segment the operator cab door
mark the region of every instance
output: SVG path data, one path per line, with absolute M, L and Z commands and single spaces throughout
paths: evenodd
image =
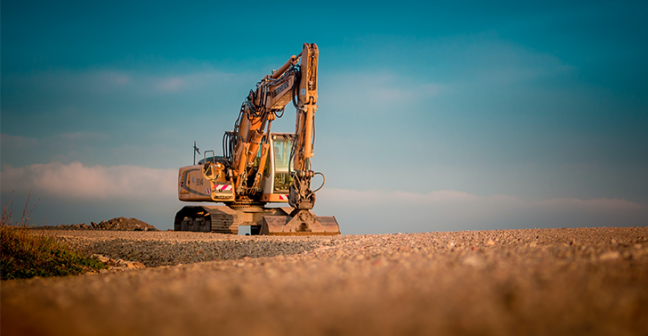
M 262 200 L 268 202 L 275 202 L 288 203 L 288 190 L 292 182 L 290 175 L 292 168 L 292 164 L 290 161 L 290 156 L 293 143 L 294 135 L 289 133 L 273 133 L 270 138 L 270 151 L 269 164 L 267 164 L 264 173 L 263 196 Z

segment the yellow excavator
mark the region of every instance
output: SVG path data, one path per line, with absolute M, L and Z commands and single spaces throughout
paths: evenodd
M 194 142 L 194 165 L 179 168 L 178 181 L 178 196 L 180 201 L 193 202 L 224 202 L 224 206 L 199 205 L 183 207 L 175 216 L 174 227 L 175 231 L 189 231 L 237 234 L 240 226 L 250 226 L 250 235 L 340 235 L 339 226 L 334 216 L 316 216 L 312 211 L 316 198 L 315 193 L 323 187 L 325 180 L 323 173 L 311 171 L 310 160 L 313 156 L 314 140 L 314 118 L 317 107 L 317 76 L 319 52 L 316 44 L 305 43 L 300 54 L 292 57 L 280 68 L 265 76 L 248 95 L 242 105 L 233 131 L 225 132 L 223 139 L 223 156 L 215 156 L 214 150 L 204 151 L 202 160 L 195 164 L 195 154 L 200 152 Z M 271 126 L 273 121 L 283 116 L 287 104 L 292 101 L 296 109 L 296 133 L 272 133 Z M 322 185 L 315 190 L 311 190 L 311 180 L 316 175 L 322 175 Z M 288 203 L 286 207 L 266 207 L 268 203 Z

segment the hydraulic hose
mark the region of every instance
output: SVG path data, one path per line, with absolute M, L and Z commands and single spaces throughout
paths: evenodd
M 323 181 L 320 187 L 315 190 L 313 190 L 313 193 L 315 193 L 319 191 L 321 189 L 322 189 L 325 183 L 326 179 L 325 180 L 325 176 L 324 174 L 320 172 L 316 172 L 315 175 L 321 175 L 323 179 Z

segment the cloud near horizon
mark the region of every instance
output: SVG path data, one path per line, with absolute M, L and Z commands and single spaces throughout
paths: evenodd
M 463 192 L 451 190 L 432 191 L 426 194 L 398 191 L 384 191 L 376 190 L 362 191 L 339 189 L 324 189 L 318 195 L 317 214 L 321 216 L 335 215 L 344 234 L 447 231 L 579 227 L 622 226 L 643 226 L 648 224 L 648 206 L 622 199 L 609 199 L 605 198 L 584 200 L 573 198 L 557 198 L 545 200 L 528 200 L 506 195 L 478 196 Z
M 230 85 L 239 81 L 245 74 L 232 74 L 210 67 L 203 66 L 197 69 L 195 65 L 179 71 L 162 74 L 158 73 L 154 74 L 113 68 L 98 70 L 94 69 L 80 70 L 55 70 L 39 71 L 28 74 L 9 74 L 2 79 L 17 88 L 33 90 L 40 90 L 62 94 L 73 94 L 80 91 L 92 95 L 114 94 L 114 91 L 125 90 L 129 92 L 135 91 L 140 94 L 167 94 L 171 92 L 177 92 L 184 88 L 196 89 Z
M 524 228 L 616 226 L 638 226 L 648 224 L 648 206 L 622 199 L 595 199 L 557 198 L 545 200 L 528 200 L 506 195 L 479 196 L 454 190 L 433 191 L 426 194 L 401 191 L 359 190 L 326 188 L 318 193 L 318 201 L 314 212 L 321 216 L 335 215 L 344 234 L 354 234 L 507 229 Z M 168 223 L 166 227 L 156 224 L 161 229 L 170 228 L 170 219 L 182 204 L 176 199 L 176 169 L 159 169 L 137 166 L 88 166 L 78 162 L 67 164 L 58 163 L 36 164 L 18 168 L 3 164 L 1 174 L 3 199 L 13 192 L 19 195 L 31 194 L 35 198 L 46 199 L 49 204 L 47 217 L 53 223 L 65 223 L 54 211 L 60 211 L 68 221 L 80 222 L 84 219 L 70 219 L 69 214 L 86 204 L 99 202 L 113 212 L 118 215 L 129 199 L 131 207 L 139 201 L 152 203 L 148 205 L 150 211 L 156 207 L 154 200 L 158 200 L 160 218 L 153 219 L 154 223 Z
M 97 200 L 125 199 L 172 197 L 176 192 L 176 185 L 177 171 L 170 169 L 157 169 L 138 166 L 103 166 L 99 165 L 87 166 L 79 162 L 64 164 L 56 162 L 45 164 L 37 164 L 16 168 L 6 164 L 2 166 L 1 178 L 2 182 L 2 194 L 9 193 L 14 191 L 19 194 L 29 194 L 58 197 L 68 199 Z

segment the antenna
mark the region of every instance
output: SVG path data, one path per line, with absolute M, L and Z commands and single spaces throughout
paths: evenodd
M 196 145 L 196 141 L 194 141 L 194 144 L 193 149 L 194 149 L 193 153 L 194 151 L 193 155 L 194 153 L 193 160 L 193 165 L 195 165 L 195 163 L 196 151 L 199 155 L 200 153 L 199 149 Z

